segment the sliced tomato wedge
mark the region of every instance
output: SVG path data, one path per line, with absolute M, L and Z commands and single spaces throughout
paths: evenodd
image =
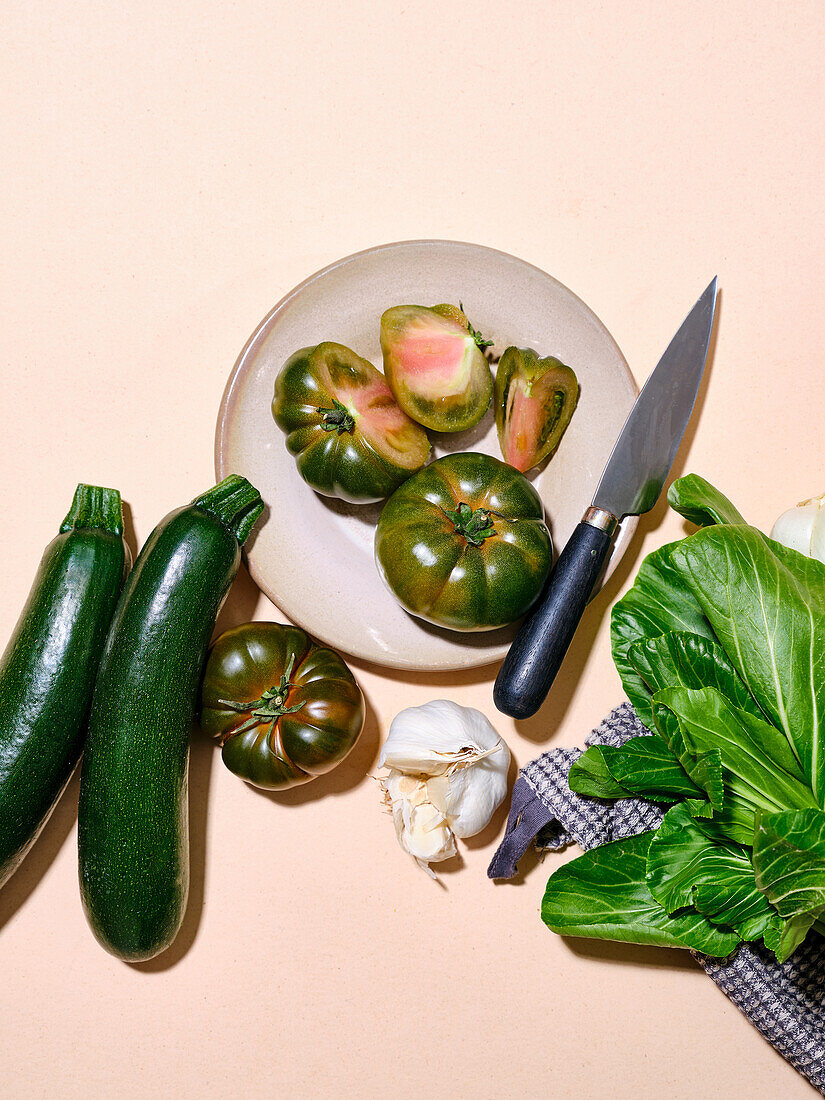
M 575 410 L 579 394 L 579 385 L 574 371 L 554 357 L 541 358 L 531 349 L 521 349 L 511 346 L 506 349 L 499 363 L 495 383 L 495 405 L 497 429 L 501 451 L 506 462 L 523 473 L 541 463 L 555 452 Z

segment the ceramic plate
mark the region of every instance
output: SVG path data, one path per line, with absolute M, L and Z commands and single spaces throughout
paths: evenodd
M 379 319 L 384 309 L 396 304 L 462 303 L 473 324 L 494 342 L 494 355 L 511 343 L 557 357 L 577 371 L 581 392 L 578 408 L 554 458 L 531 476 L 544 502 L 557 554 L 590 503 L 603 466 L 638 391 L 620 350 L 598 318 L 573 293 L 543 271 L 512 256 L 477 245 L 438 240 L 392 243 L 350 256 L 311 276 L 276 305 L 251 336 L 232 371 L 221 405 L 216 435 L 216 468 L 219 479 L 236 472 L 245 476 L 259 489 L 266 504 L 264 516 L 247 545 L 248 568 L 256 583 L 290 619 L 327 645 L 368 661 L 401 669 L 446 670 L 478 666 L 502 659 L 515 628 L 467 634 L 440 629 L 408 615 L 384 586 L 373 561 L 373 533 L 381 505 L 354 506 L 317 495 L 302 480 L 269 411 L 275 375 L 294 350 L 326 340 L 342 342 L 380 368 Z M 455 451 L 477 450 L 500 457 L 491 407 L 481 424 L 466 432 L 448 435 L 431 433 L 435 457 Z M 636 519 L 623 523 L 606 569 L 609 576 L 627 547 Z

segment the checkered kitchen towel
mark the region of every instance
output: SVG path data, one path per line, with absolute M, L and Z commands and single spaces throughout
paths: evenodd
M 726 961 L 691 952 L 706 972 L 774 1047 L 825 1096 L 825 940 L 812 932 L 787 962 L 781 965 L 767 952 L 754 946 L 742 946 Z M 505 836 L 490 865 L 489 878 L 513 878 L 520 858 L 534 841 L 539 848 L 559 849 L 574 841 L 585 849 L 659 826 L 663 812 L 660 807 L 640 799 L 627 799 L 615 803 L 579 796 L 568 790 L 567 771 L 583 750 L 556 749 L 543 754 L 520 771 L 514 790 Z M 617 707 L 586 739 L 585 744 L 622 745 L 628 738 L 649 734 L 628 702 Z

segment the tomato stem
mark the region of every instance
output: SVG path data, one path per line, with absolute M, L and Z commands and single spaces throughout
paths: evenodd
M 355 419 L 345 405 L 333 397 L 333 408 L 329 409 L 322 408 L 318 410 L 322 415 L 321 429 L 327 432 L 337 431 L 339 435 L 345 432 L 353 432 L 355 425 Z
M 468 318 L 467 322 L 468 332 L 480 350 L 484 351 L 487 348 L 493 346 L 494 340 L 485 339 L 480 331 L 476 330 Z M 459 307 L 462 313 L 464 313 L 463 303 L 459 302 Z
M 456 533 L 463 536 L 470 545 L 478 547 L 482 545 L 485 539 L 496 534 L 491 513 L 488 509 L 481 508 L 474 510 L 467 504 L 462 502 L 454 512 L 441 508 L 448 519 L 453 523 Z
M 278 685 L 265 690 L 259 699 L 250 702 L 240 703 L 223 699 L 217 700 L 221 705 L 238 712 L 251 712 L 251 717 L 233 732 L 232 737 L 263 722 L 273 722 L 283 715 L 295 712 L 304 706 L 304 700 L 292 706 L 286 706 L 288 694 L 292 685 L 290 681 L 294 665 L 294 653 L 290 659 Z

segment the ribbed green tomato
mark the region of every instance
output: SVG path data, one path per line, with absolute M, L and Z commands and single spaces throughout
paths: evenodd
M 301 785 L 335 767 L 354 746 L 364 723 L 363 695 L 345 661 L 333 650 L 315 645 L 302 629 L 272 622 L 251 622 L 222 633 L 211 648 L 202 685 L 200 727 L 222 744 L 222 760 L 231 771 L 251 784 L 269 790 Z
M 405 482 L 386 503 L 377 525 L 375 545 L 376 559 L 382 577 L 401 604 L 411 613 L 437 625 L 463 631 L 489 630 L 512 622 L 527 612 L 540 594 L 552 563 L 552 545 L 540 496 L 525 477 L 510 466 L 485 454 L 465 452 L 449 455 L 434 462 Z
M 484 340 L 472 327 L 462 309 L 451 305 L 422 306 L 402 305 L 386 310 L 380 320 L 380 337 L 386 378 L 401 408 L 416 421 L 428 428 L 442 432 L 454 432 L 468 429 L 480 421 L 489 406 L 493 387 L 491 371 L 482 350 L 493 342 Z
M 272 409 L 275 421 L 287 436 L 286 443 L 304 480 L 317 492 L 353 503 L 368 503 L 383 499 L 428 460 L 431 446 L 424 430 L 410 419 L 398 405 L 383 375 L 371 364 L 341 344 L 326 342 L 293 353 L 276 378 Z

